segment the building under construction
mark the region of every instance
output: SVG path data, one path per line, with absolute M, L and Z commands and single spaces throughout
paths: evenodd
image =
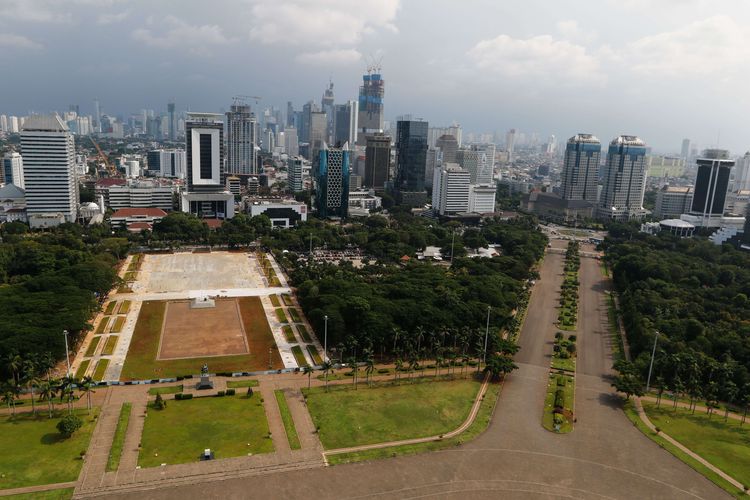
M 363 76 L 363 84 L 359 90 L 358 143 L 365 145 L 367 135 L 382 133 L 384 128 L 383 102 L 384 92 L 384 81 L 380 73 L 380 68 L 378 64 L 377 66 L 368 67 L 368 73 Z

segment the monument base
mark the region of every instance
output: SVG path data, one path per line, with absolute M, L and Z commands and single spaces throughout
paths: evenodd
M 197 389 L 200 390 L 213 389 L 213 383 L 210 379 L 208 375 L 202 375 L 200 381 L 197 385 Z

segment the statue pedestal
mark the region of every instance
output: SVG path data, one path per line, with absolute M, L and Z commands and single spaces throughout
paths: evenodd
M 207 375 L 201 375 L 201 377 L 200 381 L 197 385 L 197 390 L 213 389 L 213 382 L 211 382 L 209 376 Z

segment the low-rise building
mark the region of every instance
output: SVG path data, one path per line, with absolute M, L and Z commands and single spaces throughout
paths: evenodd
M 159 208 L 121 208 L 111 215 L 111 223 L 112 227 L 121 228 L 125 228 L 130 231 L 139 232 L 145 229 L 152 229 L 154 223 L 164 218 L 167 214 L 165 211 Z
M 683 214 L 689 212 L 693 193 L 693 188 L 689 186 L 666 186 L 657 192 L 654 214 L 656 218 L 661 219 L 678 218 Z
M 543 192 L 535 190 L 523 196 L 521 202 L 521 206 L 523 210 L 537 215 L 543 219 L 561 223 L 573 223 L 580 220 L 592 218 L 594 213 L 594 205 L 590 202 L 583 200 L 565 200 L 558 195 L 553 193 Z
M 274 228 L 288 228 L 294 226 L 299 222 L 303 222 L 307 221 L 308 206 L 303 202 L 298 202 L 294 200 L 264 200 L 250 200 L 249 209 L 250 215 L 254 217 L 263 214 L 269 217 Z
M 0 188 L 0 222 L 11 222 L 16 221 L 27 222 L 26 207 L 25 193 L 23 189 L 14 184 L 7 184 Z
M 172 186 L 166 185 L 160 185 L 151 181 L 133 181 L 128 184 L 122 185 L 114 185 L 107 188 L 107 192 L 104 196 L 105 205 L 114 210 L 118 210 L 122 208 L 147 208 L 152 207 L 161 209 L 170 212 L 173 208 L 174 191 Z

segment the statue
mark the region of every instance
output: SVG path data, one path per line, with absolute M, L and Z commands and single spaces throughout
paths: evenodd
M 201 371 L 201 375 L 208 375 L 209 372 L 208 369 L 207 363 L 206 363 L 202 366 Z
M 208 368 L 207 363 L 202 366 L 201 371 L 201 376 L 200 381 L 197 385 L 197 390 L 208 389 L 213 389 L 213 384 L 210 380 Z

